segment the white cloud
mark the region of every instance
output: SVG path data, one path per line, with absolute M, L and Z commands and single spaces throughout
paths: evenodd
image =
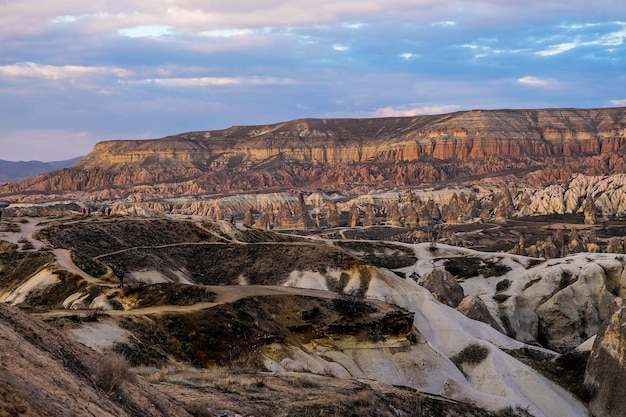
M 397 108 L 387 107 L 377 109 L 370 115 L 374 117 L 407 117 L 421 115 L 446 113 L 458 110 L 462 106 L 456 105 L 431 105 L 429 106 L 423 106 L 406 109 L 407 108 Z
M 620 12 L 615 0 L 552 2 L 533 0 L 522 2 L 495 0 L 456 0 L 449 2 L 430 0 L 361 0 L 356 7 L 355 1 L 339 0 L 320 0 L 313 2 L 306 0 L 274 0 L 262 3 L 249 0 L 242 0 L 226 2 L 218 0 L 116 0 L 87 2 L 83 0 L 66 0 L 43 3 L 36 0 L 0 1 L 0 39 L 35 33 L 45 33 L 50 23 L 66 25 L 76 30 L 94 33 L 112 33 L 129 28 L 154 25 L 174 28 L 174 32 L 197 33 L 204 31 L 237 28 L 294 27 L 328 25 L 356 29 L 387 16 L 392 16 L 396 21 L 444 27 L 484 26 L 487 22 L 491 25 L 505 25 L 509 22 L 532 24 L 538 15 L 547 20 L 552 16 L 559 18 L 566 12 L 570 15 L 596 17 L 600 20 Z
M 626 106 L 626 99 L 620 99 L 618 100 L 612 100 L 610 101 L 611 105 L 616 106 Z
M 246 36 L 251 35 L 255 33 L 255 31 L 248 29 L 221 29 L 217 30 L 204 31 L 200 33 L 202 36 L 218 38 L 228 38 Z
M 349 49 L 349 47 L 345 45 L 341 44 L 335 44 L 332 46 L 333 50 L 342 52 L 350 50 Z
M 349 29 L 360 29 L 364 27 L 366 25 L 363 23 L 356 22 L 358 23 L 344 23 L 342 26 Z
M 599 23 L 586 23 L 582 24 L 563 24 L 559 26 L 564 29 L 574 30 L 585 29 L 585 28 L 601 26 L 601 24 Z
M 431 24 L 432 26 L 451 27 L 456 26 L 456 22 L 452 21 L 442 21 L 438 22 L 435 22 Z
M 65 15 L 63 16 L 58 16 L 52 19 L 51 20 L 52 23 L 65 24 L 74 22 L 80 19 L 82 17 L 80 16 L 75 16 Z
M 407 53 L 404 53 L 400 54 L 400 57 L 406 60 L 410 60 L 409 59 L 418 57 L 420 56 L 412 53 L 405 52 Z
M 124 84 L 154 84 L 166 87 L 180 88 L 191 87 L 229 86 L 252 85 L 286 85 L 295 84 L 296 80 L 282 78 L 270 77 L 251 77 L 247 78 L 239 77 L 190 77 L 188 78 L 154 78 L 150 79 L 125 81 Z
M 98 67 L 78 66 L 68 65 L 64 66 L 42 65 L 30 62 L 22 62 L 11 65 L 0 66 L 0 76 L 38 78 L 53 80 L 73 79 L 96 75 L 105 75 L 123 78 L 129 76 L 130 72 L 124 69 L 115 67 Z
M 536 52 L 536 55 L 543 56 L 551 56 L 563 53 L 578 47 L 601 46 L 606 46 L 613 47 L 623 45 L 626 39 L 626 22 L 608 22 L 601 24 L 597 23 L 591 24 L 584 24 L 565 26 L 560 27 L 567 30 L 579 30 L 592 27 L 599 27 L 611 25 L 618 25 L 622 28 L 606 33 L 596 32 L 592 34 L 578 34 L 574 40 L 551 45 L 546 49 Z
M 576 48 L 580 44 L 577 42 L 567 42 L 559 44 L 555 45 L 551 45 L 548 49 L 536 52 L 536 55 L 543 56 L 550 56 L 559 54 L 570 50 Z
M 618 31 L 612 32 L 602 36 L 595 40 L 586 42 L 582 45 L 589 45 L 612 46 L 618 46 L 623 44 L 626 38 L 626 24 L 623 24 L 624 27 Z
M 137 26 L 118 30 L 118 33 L 123 36 L 131 38 L 142 38 L 140 37 L 156 38 L 171 35 L 172 28 L 170 26 L 156 25 L 146 25 L 144 26 Z
M 526 77 L 519 78 L 517 81 L 521 84 L 527 85 L 535 87 L 551 87 L 552 85 L 552 81 L 546 79 L 542 79 L 537 77 L 531 76 L 524 76 Z

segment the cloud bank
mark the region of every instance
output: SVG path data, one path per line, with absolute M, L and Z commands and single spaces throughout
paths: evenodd
M 303 117 L 365 117 L 409 116 L 479 108 L 594 107 L 626 105 L 617 92 L 626 90 L 626 4 L 618 0 L 505 2 L 501 0 L 460 1 L 410 0 L 373 1 L 321 0 L 317 2 L 271 0 L 261 3 L 248 0 L 219 1 L 215 0 L 116 0 L 102 1 L 62 0 L 44 3 L 26 0 L 0 3 L 0 150 L 0 159 L 30 159 L 59 160 L 85 153 L 96 141 L 106 139 L 158 137 L 185 131 L 216 129 L 233 125 L 269 123 Z M 17 139 L 38 145 L 21 147 L 13 145 Z

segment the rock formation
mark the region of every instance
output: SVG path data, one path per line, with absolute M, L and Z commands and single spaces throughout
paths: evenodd
M 360 212 L 357 206 L 353 204 L 350 208 L 349 214 L 350 220 L 350 224 L 349 222 L 350 227 L 356 227 L 359 223 L 360 216 Z
M 439 301 L 451 307 L 456 308 L 465 296 L 462 288 L 450 273 L 444 269 L 434 269 L 419 279 L 418 283 L 430 291 L 435 297 Z
M 363 227 L 367 227 L 372 226 L 376 223 L 376 216 L 373 205 L 367 205 L 364 212 L 363 219 Z
M 621 280 L 624 267 L 619 259 L 601 258 L 595 260 L 583 255 L 576 255 L 554 265 L 536 268 L 517 276 L 511 287 L 493 296 L 498 305 L 499 318 L 504 325 L 506 332 L 519 340 L 531 343 L 538 342 L 551 349 L 561 352 L 568 352 L 596 333 L 607 314 L 608 307 L 613 299 L 624 291 L 625 287 Z
M 597 223 L 597 209 L 591 197 L 587 196 L 584 201 L 581 208 L 582 208 L 584 216 L 584 223 L 590 225 Z
M 328 206 L 326 212 L 326 222 L 328 227 L 335 227 L 339 226 L 339 221 L 340 219 L 338 210 L 336 204 L 331 202 Z
M 371 119 L 309 119 L 262 126 L 236 126 L 225 130 L 192 132 L 154 140 L 119 140 L 98 143 L 91 153 L 73 167 L 8 184 L 0 188 L 0 195 L 16 198 L 23 193 L 41 192 L 50 193 L 88 193 L 92 198 L 105 199 L 139 194 L 151 198 L 191 195 L 206 195 L 233 191 L 266 189 L 271 187 L 328 189 L 362 187 L 369 188 L 392 188 L 470 178 L 495 177 L 515 172 L 519 181 L 535 186 L 543 186 L 569 180 L 576 174 L 609 175 L 624 172 L 626 160 L 621 150 L 626 144 L 626 110 L 622 108 L 572 109 L 468 111 L 442 115 Z
M 591 399 L 589 407 L 594 417 L 612 417 L 622 415 L 626 407 L 626 386 L 623 382 L 626 369 L 626 308 L 624 299 L 619 298 L 614 301 L 611 311 L 598 334 L 594 343 L 585 374 L 585 384 L 590 395 Z
M 475 295 L 470 295 L 463 298 L 456 308 L 460 312 L 469 318 L 480 321 L 489 325 L 501 332 L 504 332 L 502 328 L 490 313 L 487 307 L 482 299 Z

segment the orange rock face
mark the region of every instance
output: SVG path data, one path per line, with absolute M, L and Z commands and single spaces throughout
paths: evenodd
M 469 178 L 513 175 L 521 181 L 537 185 L 566 178 L 577 172 L 593 175 L 608 175 L 626 167 L 626 108 L 607 108 L 603 109 L 568 109 L 472 111 L 430 116 L 371 119 L 309 119 L 264 126 L 232 127 L 226 130 L 187 133 L 161 139 L 134 141 L 110 141 L 97 144 L 92 152 L 72 168 L 5 185 L 0 191 L 3 196 L 35 191 L 42 192 L 80 191 L 94 193 L 116 188 L 123 195 L 140 186 L 147 195 L 164 196 L 202 194 L 281 187 L 315 188 L 356 187 L 373 188 L 407 186 Z

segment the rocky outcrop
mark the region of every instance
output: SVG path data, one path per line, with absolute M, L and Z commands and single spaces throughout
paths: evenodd
M 561 184 L 533 190 L 528 188 L 519 193 L 515 198 L 518 210 L 516 216 L 556 214 L 570 214 L 579 213 L 583 215 L 585 224 L 593 225 L 599 222 L 601 216 L 626 216 L 626 174 L 619 173 L 614 175 L 602 176 L 593 176 L 577 175 Z
M 217 131 L 192 132 L 160 139 L 135 141 L 110 141 L 100 143 L 74 167 L 5 185 L 0 190 L 0 194 L 17 198 L 19 194 L 30 192 L 61 193 L 74 192 L 87 193 L 93 198 L 104 199 L 140 193 L 151 198 L 222 193 L 232 191 L 268 189 L 272 187 L 321 189 L 386 188 L 404 187 L 436 182 L 474 178 L 516 175 L 520 181 L 537 187 L 569 180 L 576 173 L 607 175 L 625 171 L 626 160 L 622 150 L 626 143 L 626 110 L 622 108 L 587 109 L 569 109 L 470 111 L 431 116 L 371 119 L 308 119 L 263 126 L 239 126 Z M 504 207 L 493 206 L 501 213 Z
M 626 405 L 626 386 L 623 382 L 626 369 L 626 303 L 623 298 L 618 298 L 613 303 L 611 311 L 598 334 L 594 343 L 585 374 L 585 384 L 591 398 L 589 407 L 594 417 L 611 417 L 623 415 Z
M 624 266 L 619 259 L 611 257 L 593 259 L 577 255 L 554 265 L 536 268 L 516 277 L 510 288 L 495 295 L 494 299 L 498 305 L 499 318 L 508 334 L 521 341 L 529 343 L 539 343 L 553 350 L 566 353 L 597 333 L 607 314 L 608 307 L 613 299 L 625 290 L 621 277 L 624 272 Z
M 454 278 L 451 273 L 443 269 L 434 269 L 419 279 L 418 283 L 425 288 L 430 291 L 437 300 L 451 307 L 456 308 L 463 299 L 465 297 L 463 289 Z
M 475 295 L 469 295 L 464 298 L 455 309 L 467 317 L 487 324 L 499 331 L 503 333 L 503 330 L 496 320 L 492 316 L 483 300 L 479 297 Z

